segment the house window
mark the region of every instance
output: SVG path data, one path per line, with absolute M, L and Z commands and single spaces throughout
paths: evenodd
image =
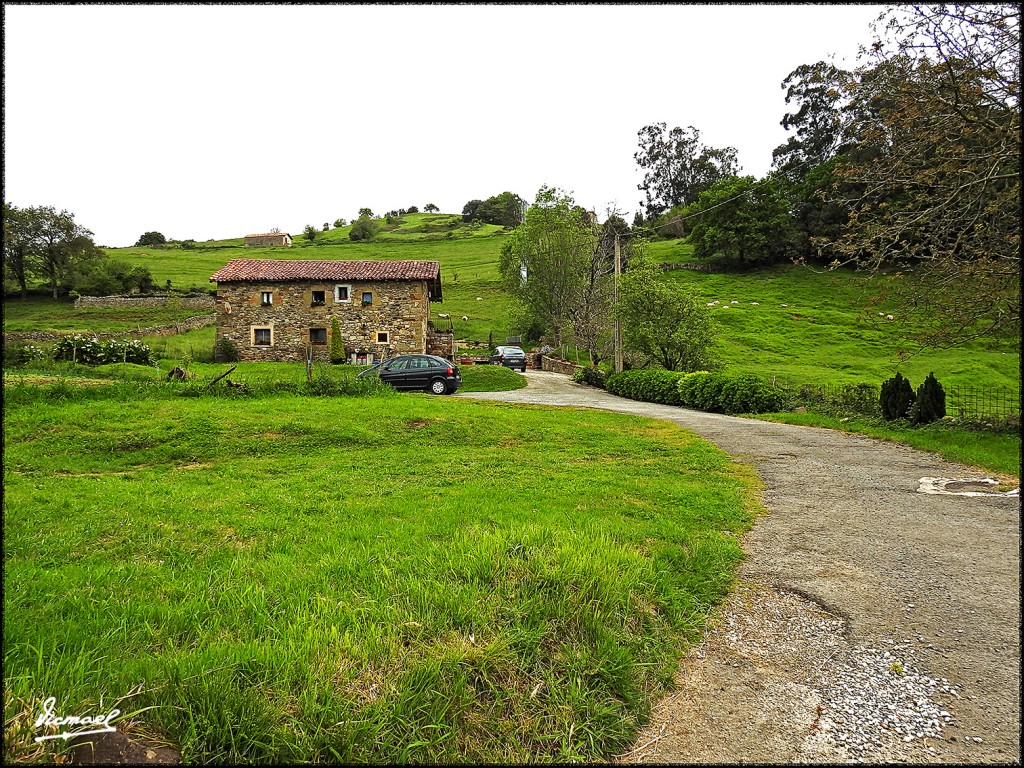
M 335 288 L 335 302 L 351 302 L 351 285 L 337 285 Z
M 325 291 L 312 291 L 312 306 L 321 306 L 325 304 Z
M 362 303 L 364 306 L 372 304 L 372 292 L 362 292 Z
M 271 306 L 273 303 L 273 291 L 265 291 L 261 293 L 261 300 L 262 306 Z
M 262 328 L 253 328 L 253 346 L 272 346 L 272 329 L 268 327 L 264 327 Z
M 326 328 L 310 328 L 310 343 L 314 345 L 325 345 L 327 342 L 327 333 Z
M 389 331 L 378 331 L 376 335 L 377 343 L 381 344 L 385 344 L 389 343 Z

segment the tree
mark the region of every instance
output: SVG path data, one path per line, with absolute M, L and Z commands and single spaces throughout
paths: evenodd
M 318 233 L 314 225 L 306 225 L 303 231 L 304 236 L 305 236 L 311 244 L 314 241 Z
M 686 205 L 696 200 L 697 196 L 719 179 L 736 175 L 739 169 L 737 163 L 737 150 L 731 147 L 716 149 L 701 145 L 699 131 L 691 126 L 686 129 L 675 127 L 666 133 L 666 123 L 657 123 L 638 130 L 639 150 L 633 156 L 641 168 L 646 169 L 643 182 L 638 187 L 646 195 L 646 216 L 649 220 L 678 205 Z
M 486 223 L 502 226 L 508 229 L 512 229 L 521 223 L 526 202 L 516 194 L 507 191 L 484 200 L 475 199 L 467 202 L 463 209 L 462 216 L 464 222 L 469 223 L 476 219 Z
M 796 107 L 795 111 L 784 115 L 780 125 L 787 131 L 794 130 L 795 134 L 773 151 L 773 166 L 795 182 L 801 182 L 808 172 L 843 152 L 851 141 L 849 134 L 850 115 L 844 87 L 851 77 L 850 73 L 820 60 L 813 65 L 802 65 L 793 70 L 781 84 L 786 90 L 785 103 Z
M 37 267 L 38 250 L 40 245 L 39 218 L 34 209 L 20 209 L 5 202 L 3 209 L 4 277 L 6 282 L 8 278 L 18 285 L 23 301 L 27 299 L 27 281 L 34 273 Z
M 439 207 L 432 203 L 429 203 L 424 206 L 424 212 L 429 213 L 433 213 L 439 211 Z
M 684 288 L 669 282 L 658 264 L 640 257 L 636 258 L 621 278 L 619 306 L 616 310 L 623 326 L 623 340 L 626 348 L 639 353 L 667 370 L 685 371 L 709 370 L 716 366 L 710 350 L 714 342 L 714 327 L 710 311 L 698 297 Z
M 343 218 L 339 218 L 334 221 L 334 228 L 341 228 L 347 226 L 347 220 Z
M 322 226 L 322 230 L 323 232 L 327 232 L 330 228 L 330 226 L 328 222 L 324 222 Z
M 41 207 L 36 209 L 38 217 L 38 272 L 49 284 L 54 299 L 58 298 L 59 289 L 68 289 L 73 269 L 77 263 L 101 255 L 101 251 L 96 247 L 91 238 L 92 232 L 76 224 L 73 215 L 64 210 L 59 213 L 52 207 Z
M 358 218 L 367 217 L 365 218 L 374 219 L 375 217 L 372 211 L 369 207 L 359 208 L 358 214 Z
M 373 220 L 371 216 L 364 213 L 353 224 L 349 233 L 350 240 L 355 241 L 368 241 L 373 239 L 376 235 L 379 228 L 377 222 Z M 361 209 L 366 211 L 369 209 Z
M 896 6 L 881 15 L 882 33 L 848 87 L 848 96 L 861 112 L 853 125 L 859 156 L 850 156 L 837 166 L 833 196 L 850 218 L 843 234 L 835 243 L 821 242 L 838 263 L 853 262 L 878 274 L 894 267 L 902 279 L 888 281 L 891 297 L 902 304 L 902 314 L 917 341 L 926 346 L 952 347 L 976 337 L 1020 336 L 1020 5 L 957 5 Z
M 573 315 L 581 313 L 580 304 L 584 301 L 597 243 L 597 235 L 590 219 L 568 194 L 559 189 L 542 186 L 521 225 L 503 242 L 499 260 L 499 269 L 504 287 L 520 306 L 522 326 L 538 324 L 560 345 L 570 336 Z
M 700 259 L 720 255 L 753 264 L 775 263 L 792 252 L 794 230 L 788 201 L 771 178 L 757 182 L 752 175 L 721 180 L 704 192 L 684 211 L 685 223 L 690 232 L 689 241 L 694 247 L 694 255 Z
M 413 205 L 406 209 L 406 213 L 411 214 L 415 214 L 419 213 L 419 209 L 417 206 Z
M 148 247 L 166 244 L 167 240 L 160 232 L 153 231 L 151 232 L 146 232 L 140 237 L 135 245 L 137 247 Z

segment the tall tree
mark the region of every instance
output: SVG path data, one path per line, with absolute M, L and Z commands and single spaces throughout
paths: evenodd
M 499 266 L 503 284 L 522 309 L 525 322 L 539 324 L 560 345 L 570 337 L 573 315 L 578 314 L 586 293 L 597 243 L 597 235 L 591 217 L 574 202 L 570 195 L 559 189 L 542 186 L 527 212 L 523 223 L 510 234 L 502 245 Z
M 836 201 L 848 211 L 849 223 L 839 241 L 821 243 L 840 261 L 851 261 L 878 271 L 887 266 L 899 268 L 905 277 L 892 283 L 892 295 L 904 305 L 902 315 L 917 326 L 916 339 L 927 346 L 951 347 L 973 338 L 1008 333 L 1020 339 L 1020 5 L 956 5 L 898 6 L 880 16 L 882 34 L 849 87 L 849 96 L 867 117 L 854 124 L 859 156 L 852 155 L 837 166 Z
M 70 284 L 75 266 L 81 261 L 98 256 L 102 253 L 92 241 L 92 232 L 74 222 L 73 214 L 63 210 L 59 213 L 52 207 L 40 207 L 35 209 L 38 220 L 38 272 L 49 284 L 54 299 L 58 298 L 60 289 L 66 289 Z
M 657 123 L 638 130 L 639 149 L 633 156 L 645 173 L 644 180 L 637 188 L 645 192 L 646 218 L 651 219 L 676 206 L 690 204 L 703 191 L 720 179 L 735 175 L 738 171 L 737 150 L 731 147 L 716 149 L 701 145 L 699 131 L 691 126 L 686 129 L 676 127 L 668 131 L 666 123 Z
M 9 279 L 18 285 L 22 300 L 27 300 L 27 283 L 38 267 L 38 257 L 40 242 L 40 221 L 35 209 L 22 209 L 5 202 L 3 209 L 3 236 L 5 281 Z
M 765 264 L 777 262 L 793 254 L 794 226 L 789 203 L 775 179 L 756 181 L 752 175 L 721 180 L 700 195 L 696 201 L 684 210 L 685 224 L 689 230 L 689 241 L 694 247 L 694 255 L 700 259 L 720 255 L 753 264 Z

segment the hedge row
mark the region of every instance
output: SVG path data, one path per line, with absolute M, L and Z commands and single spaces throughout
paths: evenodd
M 688 407 L 706 411 L 731 414 L 773 412 L 783 410 L 786 405 L 786 395 L 782 389 L 757 376 L 702 372 L 685 373 L 654 369 L 627 370 L 607 377 L 605 387 L 610 393 L 636 400 Z

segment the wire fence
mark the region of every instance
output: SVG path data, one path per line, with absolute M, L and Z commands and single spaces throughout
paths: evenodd
M 946 399 L 946 413 L 951 416 L 978 419 L 1003 419 L 1020 418 L 1021 410 L 1020 389 L 1003 386 L 953 386 L 944 388 Z M 879 408 L 880 386 L 870 384 L 844 385 L 831 384 L 819 385 L 804 385 L 786 388 L 795 401 L 808 405 L 823 403 L 847 407 L 859 413 L 871 414 Z
M 1008 387 L 989 387 L 955 386 L 945 389 L 947 414 L 964 417 L 997 418 L 1020 417 L 1021 411 L 1020 390 Z

